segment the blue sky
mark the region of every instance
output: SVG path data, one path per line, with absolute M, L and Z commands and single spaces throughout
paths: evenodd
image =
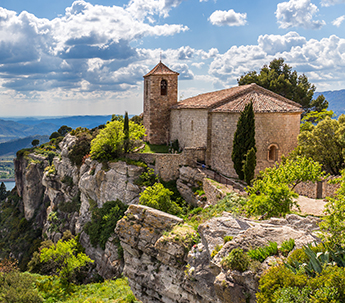
M 131 114 L 142 113 L 142 76 L 155 66 L 160 59 L 171 68 L 180 73 L 179 92 L 180 100 L 197 94 L 238 85 L 236 79 L 248 71 L 257 70 L 275 58 L 281 57 L 295 70 L 308 76 L 310 82 L 316 85 L 318 91 L 345 89 L 345 0 L 293 0 L 285 1 L 263 0 L 134 0 L 123 1 L 97 0 L 92 1 L 2 0 L 0 4 L 0 116 L 41 116 L 109 114 L 127 111 Z

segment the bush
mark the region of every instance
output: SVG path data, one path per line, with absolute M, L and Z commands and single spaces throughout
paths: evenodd
M 99 134 L 91 142 L 91 158 L 96 160 L 103 161 L 109 161 L 118 157 L 124 154 L 124 143 L 125 137 L 123 123 L 122 121 L 118 121 L 114 120 L 116 121 L 109 122 L 104 129 L 100 130 Z M 128 151 L 132 151 L 137 145 L 137 141 L 143 137 L 145 133 L 145 129 L 144 127 L 133 122 L 129 120 L 129 134 Z
M 148 168 L 147 171 L 143 172 L 135 182 L 137 185 L 144 186 L 151 186 L 158 182 L 158 176 L 155 174 L 154 169 L 150 168 Z
M 229 254 L 221 260 L 221 265 L 226 269 L 237 270 L 242 272 L 247 270 L 250 264 L 250 261 L 248 256 L 246 253 L 245 254 L 241 248 L 236 248 L 231 250 Z
M 182 209 L 176 202 L 172 201 L 170 197 L 175 193 L 166 188 L 160 183 L 155 183 L 154 185 L 146 188 L 140 195 L 139 201 L 141 205 L 145 205 L 165 212 L 175 215 L 182 214 Z
M 77 139 L 75 144 L 69 152 L 68 157 L 72 163 L 73 164 L 78 166 L 79 168 L 83 163 L 84 157 L 90 153 L 91 143 L 92 137 L 88 132 L 85 132 L 78 134 Z
M 290 239 L 288 240 L 287 240 L 283 242 L 282 243 L 279 249 L 280 252 L 286 257 L 289 253 L 290 252 L 292 251 L 295 245 L 295 243 L 294 239 Z
M 26 273 L 21 273 L 17 270 L 13 270 L 8 273 L 0 273 L 0 302 L 9 303 L 40 303 L 44 301 L 35 288 L 33 283 L 35 280 L 30 274 Z
M 252 249 L 247 252 L 248 255 L 251 259 L 256 260 L 260 262 L 263 262 L 267 257 L 278 254 L 278 250 L 277 243 L 275 242 L 269 242 L 269 244 L 267 246 L 255 248 L 256 249 Z
M 99 245 L 104 251 L 105 245 L 109 238 L 111 234 L 113 234 L 117 223 L 123 216 L 128 207 L 119 200 L 114 201 L 109 201 L 103 204 L 101 208 L 94 207 L 90 209 L 92 213 L 91 221 L 86 224 L 84 228 L 85 232 L 90 236 L 90 241 L 93 246 L 96 247 Z

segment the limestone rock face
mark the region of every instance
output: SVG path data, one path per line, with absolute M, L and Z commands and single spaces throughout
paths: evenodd
M 130 285 L 136 297 L 144 302 L 177 302 L 214 302 L 218 303 L 223 302 L 235 303 L 240 302 L 255 302 L 255 294 L 258 290 L 258 283 L 260 275 L 268 266 L 269 262 L 264 262 L 256 273 L 249 270 L 242 273 L 234 270 L 224 270 L 219 262 L 234 248 L 240 247 L 246 251 L 250 248 L 267 245 L 269 241 L 274 241 L 280 244 L 284 241 L 293 238 L 297 248 L 308 243 L 319 240 L 311 233 L 316 230 L 317 219 L 310 217 L 304 218 L 294 215 L 289 215 L 284 219 L 275 219 L 259 222 L 241 218 L 236 218 L 226 212 L 220 217 L 214 218 L 200 225 L 198 231 L 201 237 L 201 243 L 193 246 L 187 254 L 181 243 L 174 241 L 173 235 L 167 236 L 171 230 L 175 231 L 177 225 L 183 223 L 181 219 L 147 207 L 138 205 L 131 205 L 123 219 L 119 221 L 115 230 L 121 242 L 124 252 L 124 275 L 128 277 Z M 215 247 L 224 244 L 223 248 L 212 259 L 211 255 Z M 233 239 L 225 244 L 223 238 L 231 235 Z
M 42 198 L 44 191 L 44 187 L 42 183 L 42 180 L 44 172 L 44 168 L 48 166 L 48 162 L 43 156 L 31 154 L 26 157 L 21 157 L 14 160 L 15 172 L 15 178 L 17 190 L 18 195 L 23 199 L 25 218 L 28 220 L 32 219 L 35 213 L 40 207 L 43 201 Z
M 129 165 L 122 161 L 111 163 L 106 167 L 96 161 L 89 159 L 80 167 L 73 165 L 68 156 L 70 151 L 76 143 L 76 137 L 68 134 L 59 144 L 60 149 L 52 161 L 56 170 L 43 171 L 49 164 L 47 158 L 33 153 L 29 155 L 20 157 L 15 160 L 17 190 L 23 201 L 26 219 L 30 220 L 39 209 L 43 213 L 42 220 L 43 233 L 56 243 L 62 236 L 63 232 L 69 230 L 74 234 L 81 233 L 80 240 L 86 252 L 95 262 L 98 273 L 105 278 L 109 279 L 121 275 L 123 268 L 122 258 L 118 254 L 118 239 L 114 233 L 107 243 L 104 250 L 99 247 L 95 248 L 91 244 L 88 236 L 83 230 L 85 224 L 91 220 L 90 202 L 101 208 L 105 202 L 118 199 L 127 204 L 138 203 L 141 190 L 134 182 L 145 169 L 134 165 Z M 71 204 L 80 204 L 80 209 L 71 208 Z

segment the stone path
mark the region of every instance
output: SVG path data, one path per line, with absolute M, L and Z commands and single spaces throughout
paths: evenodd
M 323 214 L 324 206 L 328 203 L 321 199 L 312 199 L 304 196 L 300 196 L 297 199 L 299 205 L 301 210 L 301 214 L 306 215 L 306 214 L 318 216 L 322 216 Z

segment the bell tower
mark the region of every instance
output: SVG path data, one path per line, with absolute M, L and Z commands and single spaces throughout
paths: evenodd
M 177 103 L 178 85 L 178 73 L 171 70 L 160 61 L 149 73 L 144 76 L 144 113 L 143 122 L 146 129 L 146 135 L 145 140 L 151 144 L 165 144 L 169 143 L 170 119 L 170 108 Z

